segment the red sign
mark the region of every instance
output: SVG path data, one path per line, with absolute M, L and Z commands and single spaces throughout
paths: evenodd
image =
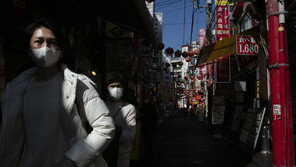
M 226 83 L 230 82 L 230 60 L 229 58 L 227 59 L 222 60 L 218 62 L 217 63 L 217 83 Z
M 216 11 L 216 21 L 217 37 L 217 41 L 221 40 L 225 38 L 229 37 L 229 7 L 227 6 L 217 6 Z
M 259 52 L 259 47 L 258 45 L 252 36 L 249 35 L 249 36 L 238 35 L 236 41 L 236 54 L 239 55 L 257 55 Z

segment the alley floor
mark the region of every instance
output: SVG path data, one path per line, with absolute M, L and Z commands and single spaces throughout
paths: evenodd
M 254 167 L 251 162 L 251 158 L 240 150 L 237 145 L 230 144 L 221 138 L 215 138 L 209 131 L 207 127 L 204 123 L 198 122 L 195 119 L 188 116 L 174 117 L 176 118 L 167 119 L 164 124 L 160 127 L 159 131 L 154 136 L 152 141 L 153 145 L 153 161 L 149 163 L 139 164 L 136 166 L 149 167 Z

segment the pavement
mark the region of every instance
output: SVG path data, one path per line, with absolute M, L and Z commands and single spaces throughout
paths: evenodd
M 252 158 L 241 151 L 237 145 L 231 144 L 221 138 L 215 138 L 209 131 L 207 125 L 201 122 L 197 122 L 196 119 L 186 116 L 180 116 L 165 120 L 164 124 L 159 129 L 159 131 L 154 134 L 152 138 L 153 156 L 153 160 L 148 162 L 139 162 L 135 167 L 258 167 L 252 163 Z

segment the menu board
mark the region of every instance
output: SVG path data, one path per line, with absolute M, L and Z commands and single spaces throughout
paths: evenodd
M 256 148 L 257 143 L 261 128 L 265 113 L 266 108 L 261 109 L 257 109 L 251 108 L 248 112 L 245 120 L 244 125 L 241 132 L 240 138 L 240 142 L 245 145 L 254 149 Z

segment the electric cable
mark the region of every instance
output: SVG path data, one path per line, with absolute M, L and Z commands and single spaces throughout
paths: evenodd
M 185 28 L 186 16 L 185 18 L 186 14 L 186 0 L 184 0 L 184 13 L 183 26 L 183 44 L 184 46 L 185 34 Z

